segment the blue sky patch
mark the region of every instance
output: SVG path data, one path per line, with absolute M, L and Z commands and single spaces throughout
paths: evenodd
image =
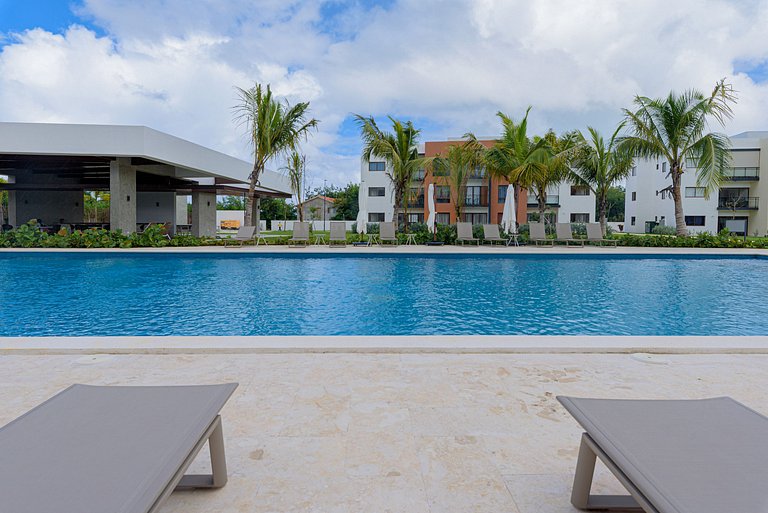
M 29 29 L 41 28 L 53 33 L 63 33 L 71 24 L 77 24 L 85 26 L 103 36 L 102 31 L 74 13 L 74 8 L 79 5 L 75 2 L 64 0 L 0 0 L 0 32 L 5 38 L 0 38 L 0 46 L 7 42 L 8 33 L 19 33 Z
M 747 74 L 755 83 L 762 83 L 768 81 L 768 59 L 760 62 L 748 61 L 738 61 L 734 62 L 734 72 Z

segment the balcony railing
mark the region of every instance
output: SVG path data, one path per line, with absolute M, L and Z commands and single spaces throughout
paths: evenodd
M 559 195 L 553 195 L 547 194 L 545 201 L 547 206 L 560 207 L 559 200 Z M 538 200 L 535 194 L 529 194 L 527 199 L 527 203 L 529 207 L 534 207 L 538 205 Z
M 758 210 L 759 199 L 758 197 L 718 197 L 718 210 Z
M 736 181 L 755 181 L 759 180 L 759 167 L 732 167 L 727 170 L 725 174 L 727 180 Z

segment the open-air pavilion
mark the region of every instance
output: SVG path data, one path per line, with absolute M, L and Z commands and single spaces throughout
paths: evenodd
M 17 226 L 33 219 L 50 226 L 84 224 L 84 196 L 86 192 L 101 191 L 110 192 L 109 228 L 127 233 L 136 231 L 138 225 L 150 223 L 165 224 L 174 233 L 178 225 L 187 224 L 187 206 L 191 195 L 192 210 L 191 233 L 197 236 L 214 236 L 216 231 L 216 195 L 244 195 L 252 164 L 191 142 L 142 126 L 18 123 L 0 122 L 0 175 L 8 176 L 8 183 L 0 183 L 0 189 L 9 191 L 8 223 Z M 271 171 L 261 174 L 257 197 L 290 197 L 290 186 L 286 177 Z

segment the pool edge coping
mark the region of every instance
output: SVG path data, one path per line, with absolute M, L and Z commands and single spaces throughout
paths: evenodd
M 625 354 L 642 353 L 665 354 L 768 354 L 768 336 L 522 336 L 252 336 L 230 337 L 205 336 L 191 337 L 180 336 L 155 337 L 0 337 L 0 355 L 49 355 L 126 354 L 165 355 L 178 354 L 269 354 L 322 353 L 351 354 Z

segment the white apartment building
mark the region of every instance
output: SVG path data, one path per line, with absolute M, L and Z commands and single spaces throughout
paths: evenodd
M 688 161 L 682 178 L 683 208 L 689 233 L 705 232 L 716 233 L 726 228 L 737 234 L 764 235 L 768 232 L 768 183 L 760 181 L 760 162 L 761 152 L 768 151 L 768 131 L 746 132 L 731 137 L 732 166 L 728 173 L 728 180 L 706 198 L 704 188 L 697 186 L 695 162 Z M 648 233 L 657 225 L 675 226 L 674 205 L 670 190 L 669 163 L 662 159 L 639 159 L 627 180 L 625 204 L 625 231 L 631 233 Z
M 366 210 L 368 213 L 368 222 L 392 222 L 394 214 L 394 188 L 387 172 L 388 165 L 384 159 L 377 158 L 373 158 L 369 161 L 361 157 L 361 187 L 366 195 Z

